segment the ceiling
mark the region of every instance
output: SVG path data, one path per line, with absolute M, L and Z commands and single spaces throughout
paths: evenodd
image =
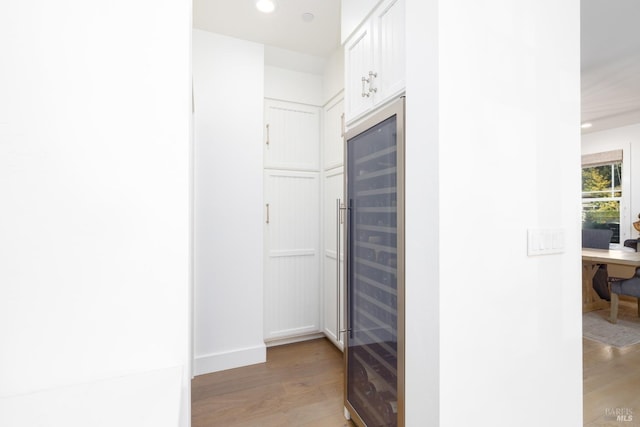
M 322 60 L 326 59 L 340 47 L 341 0 L 276 0 L 276 10 L 269 15 L 258 11 L 255 6 L 256 0 L 193 0 L 193 24 L 195 28 L 264 44 L 273 49 L 266 50 L 266 61 L 272 60 L 278 62 L 280 57 L 275 51 L 283 49 L 304 54 L 310 57 Z M 310 22 L 304 21 L 302 15 L 309 12 L 315 17 Z
M 584 129 L 583 134 L 640 122 L 640 0 L 581 0 L 581 60 L 582 122 L 592 122 L 593 128 Z M 281 49 L 302 53 L 307 56 L 306 68 L 299 71 L 321 72 L 323 60 L 329 57 L 340 45 L 340 0 L 277 0 L 276 11 L 269 15 L 257 11 L 254 0 L 193 0 L 193 27 L 200 29 L 260 43 L 267 45 L 265 56 L 267 64 L 286 66 L 283 62 L 289 56 L 281 54 Z M 310 22 L 305 22 L 302 18 L 303 13 L 312 13 L 315 18 Z M 289 68 L 294 64 L 286 64 Z
M 581 0 L 581 64 L 582 122 L 590 122 L 594 125 L 582 133 L 593 132 L 640 122 L 640 0 Z

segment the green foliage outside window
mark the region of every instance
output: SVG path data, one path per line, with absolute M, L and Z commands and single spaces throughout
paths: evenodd
M 621 176 L 622 163 L 616 163 L 614 164 L 582 168 L 583 228 L 611 228 L 614 232 L 613 242 L 619 243 L 620 201 L 622 195 Z

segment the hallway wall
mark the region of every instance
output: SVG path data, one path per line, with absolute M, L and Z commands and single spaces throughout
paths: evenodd
M 582 414 L 580 229 L 580 76 L 579 1 L 476 2 L 469 0 L 407 0 L 406 250 L 406 371 L 406 426 L 438 425 L 442 427 L 477 425 L 537 427 L 543 425 L 581 426 Z M 527 230 L 560 229 L 565 237 L 563 253 L 541 256 L 527 256 Z
M 193 29 L 193 60 L 195 111 L 194 117 L 195 149 L 194 173 L 195 179 L 195 219 L 194 253 L 195 270 L 194 319 L 195 363 L 195 375 L 266 361 L 266 350 L 263 339 L 263 200 L 262 155 L 264 78 L 264 45 Z
M 0 73 L 0 330 L 0 425 L 13 427 L 50 426 L 187 426 L 189 418 L 189 274 L 190 28 L 191 4 L 180 2 L 162 3 L 140 0 L 104 4 L 74 0 L 56 2 L 7 0 L 0 3 L 0 48 L 3 57 Z

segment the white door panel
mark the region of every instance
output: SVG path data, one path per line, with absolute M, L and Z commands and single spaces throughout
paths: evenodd
M 405 19 L 404 0 L 389 0 L 382 4 L 377 11 L 374 22 L 376 38 L 374 44 L 376 50 L 374 56 L 376 63 L 375 68 L 380 77 L 376 79 L 377 87 L 376 101 L 383 101 L 405 89 Z
M 343 264 L 344 254 L 341 253 L 340 262 L 340 274 L 338 278 L 338 270 L 337 253 L 342 251 L 342 244 L 344 236 L 344 226 L 340 224 L 340 249 L 337 245 L 338 232 L 337 225 L 339 218 L 337 211 L 337 198 L 344 202 L 343 193 L 343 177 L 342 168 L 338 168 L 324 177 L 324 225 L 324 252 L 323 256 L 324 274 L 323 293 L 324 303 L 324 333 L 342 349 L 342 335 L 337 331 L 340 327 L 344 328 L 343 311 L 344 304 L 343 297 Z M 336 313 L 341 313 L 339 321 Z
M 345 112 L 347 121 L 355 117 L 364 112 L 371 107 L 372 101 L 369 83 L 361 79 L 369 79 L 369 72 L 374 70 L 373 69 L 372 26 L 367 21 L 352 37 L 345 46 L 345 73 L 346 79 L 345 83 L 346 99 Z
M 320 209 L 318 173 L 287 171 L 265 171 L 265 201 L 268 218 L 265 223 L 265 340 L 319 331 L 320 282 L 319 261 L 319 217 Z
M 334 103 L 326 107 L 324 113 L 324 141 L 323 145 L 324 153 L 324 169 L 326 170 L 341 166 L 343 165 L 344 150 L 342 130 L 343 130 L 343 109 L 344 101 L 340 99 Z
M 265 124 L 264 165 L 265 169 L 278 169 L 315 171 L 319 170 L 320 108 L 290 102 L 267 100 L 265 104 Z

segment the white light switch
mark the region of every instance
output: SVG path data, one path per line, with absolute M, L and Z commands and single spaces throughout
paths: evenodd
M 533 256 L 550 254 L 563 253 L 564 251 L 564 229 L 528 229 L 528 236 L 527 245 L 528 243 L 527 253 L 529 256 Z

